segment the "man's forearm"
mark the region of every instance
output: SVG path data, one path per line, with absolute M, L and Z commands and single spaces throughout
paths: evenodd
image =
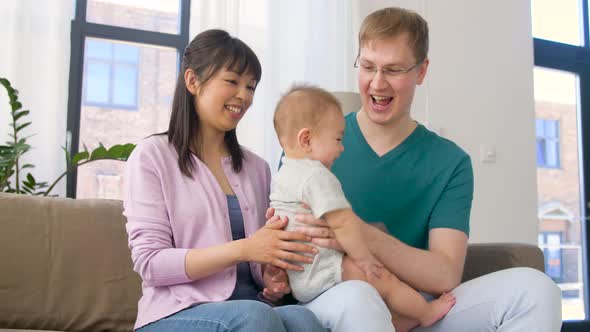
M 343 250 L 354 260 L 367 262 L 375 259 L 362 235 L 362 229 L 366 224 L 361 220 L 349 209 L 344 209 L 328 213 L 325 217 L 328 224 L 334 233 L 335 237 L 342 247 Z
M 376 228 L 367 225 L 364 229 L 365 238 L 371 251 L 383 265 L 399 278 L 414 288 L 433 294 L 438 294 L 449 291 L 454 288 L 460 283 L 461 273 L 452 263 L 450 259 L 438 253 L 411 247 L 392 236 L 383 232 Z

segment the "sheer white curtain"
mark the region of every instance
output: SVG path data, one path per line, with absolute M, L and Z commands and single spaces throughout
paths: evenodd
M 332 91 L 357 91 L 353 64 L 357 50 L 358 4 L 356 0 L 300 0 L 296 1 L 282 0 L 192 0 L 190 32 L 192 38 L 201 31 L 212 28 L 222 28 L 246 42 L 257 54 L 262 64 L 262 79 L 256 93 L 253 105 L 239 126 L 238 131 L 240 142 L 266 159 L 274 172 L 279 159 L 281 150 L 277 140 L 272 123 L 274 108 L 279 97 L 294 83 L 310 83 Z
M 65 145 L 70 49 L 70 24 L 74 10 L 74 1 L 69 0 L 51 1 L 21 0 L 0 0 L 0 16 L 2 20 L 2 27 L 0 31 L 0 40 L 2 44 L 0 55 L 0 77 L 4 77 L 11 81 L 13 87 L 20 91 L 19 99 L 25 108 L 31 111 L 28 120 L 33 122 L 25 131 L 25 135 L 35 134 L 28 141 L 34 148 L 24 160 L 37 166 L 31 172 L 38 180 L 53 181 L 65 168 L 65 160 L 61 146 Z M 0 144 L 8 140 L 9 108 L 8 99 L 4 89 L 0 89 Z M 65 181 L 61 181 L 61 186 L 53 193 L 65 196 Z

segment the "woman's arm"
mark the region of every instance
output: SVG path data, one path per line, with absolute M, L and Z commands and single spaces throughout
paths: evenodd
M 310 258 L 295 254 L 289 251 L 313 252 L 316 248 L 298 243 L 287 242 L 290 240 L 309 241 L 309 237 L 302 234 L 282 231 L 283 223 L 272 223 L 259 230 L 249 238 L 206 248 L 192 249 L 175 247 L 167 206 L 163 194 L 161 172 L 153 156 L 160 155 L 156 146 L 144 141 L 138 145 L 126 164 L 126 176 L 127 182 L 124 214 L 128 221 L 126 225 L 129 245 L 135 270 L 146 284 L 154 287 L 187 283 L 213 274 L 242 261 L 250 261 L 268 264 L 274 264 L 283 268 L 300 269 L 301 267 L 283 261 L 308 262 Z
M 276 218 L 270 221 L 262 228 L 248 238 L 229 242 L 221 245 L 200 249 L 192 249 L 187 254 L 185 262 L 186 273 L 190 279 L 195 280 L 206 277 L 241 262 L 253 262 L 272 265 L 284 269 L 299 271 L 303 270 L 302 266 L 286 262 L 288 261 L 304 263 L 312 263 L 314 258 L 294 253 L 294 252 L 317 253 L 317 249 L 311 246 L 290 241 L 300 241 L 307 242 L 312 241 L 310 237 L 301 233 L 282 231 L 288 220 Z

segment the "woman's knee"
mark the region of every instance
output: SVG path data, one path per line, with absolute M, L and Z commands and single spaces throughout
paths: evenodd
M 313 312 L 307 308 L 301 305 L 290 305 L 286 306 L 278 307 L 274 309 L 280 317 L 287 331 L 324 331 L 323 326 Z
M 230 326 L 230 330 L 245 331 L 265 331 L 263 332 L 286 331 L 280 317 L 269 305 L 256 301 L 245 301 L 235 301 L 234 309 L 243 314 L 241 314 L 235 317 L 235 321 L 231 322 Z

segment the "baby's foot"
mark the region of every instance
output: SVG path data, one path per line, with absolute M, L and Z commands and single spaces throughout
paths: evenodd
M 455 304 L 456 300 L 455 296 L 451 293 L 444 293 L 437 299 L 433 301 L 429 302 L 429 309 L 424 317 L 420 318 L 420 325 L 424 327 L 430 326 L 434 324 L 445 316 Z
M 421 324 L 416 320 L 403 316 L 396 316 L 394 315 L 392 320 L 392 324 L 394 325 L 395 332 L 407 332 Z

